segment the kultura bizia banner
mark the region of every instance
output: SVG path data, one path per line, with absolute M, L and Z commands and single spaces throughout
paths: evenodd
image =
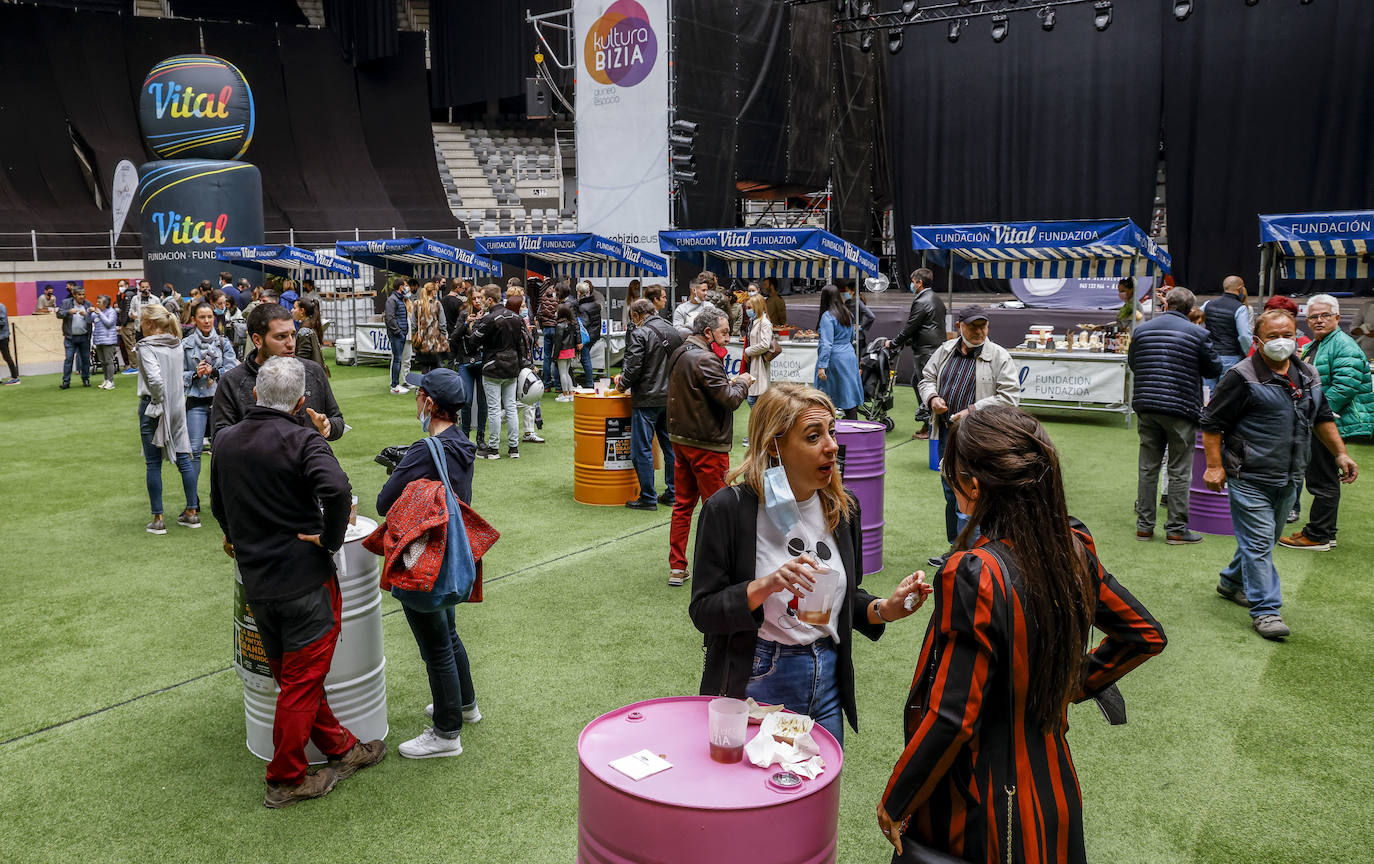
M 596 233 L 658 254 L 657 232 L 669 227 L 667 0 L 573 0 L 577 53 L 576 123 L 575 130 L 579 160 L 578 231 Z
M 227 267 L 214 257 L 217 246 L 261 245 L 264 235 L 260 171 L 252 165 L 238 160 L 251 144 L 256 114 L 248 82 L 235 66 L 224 59 L 208 55 L 179 55 L 155 64 L 145 80 L 140 98 L 139 120 L 148 149 L 163 160 L 146 163 L 139 168 L 137 203 L 144 255 L 144 275 L 157 286 L 169 282 L 183 295 L 204 279 L 217 284 L 216 275 L 223 270 L 260 280 L 261 274 L 253 269 Z

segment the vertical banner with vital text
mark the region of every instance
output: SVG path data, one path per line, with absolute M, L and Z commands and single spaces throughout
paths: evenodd
M 669 228 L 668 107 L 668 39 L 667 0 L 573 0 L 577 53 L 575 134 L 578 157 L 578 230 L 595 233 L 658 253 L 657 231 Z

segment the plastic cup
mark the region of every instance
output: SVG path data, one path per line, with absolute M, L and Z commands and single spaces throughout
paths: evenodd
M 798 600 L 797 617 L 800 622 L 814 626 L 823 626 L 829 623 L 834 605 L 839 573 L 833 569 L 821 564 L 821 567 L 812 567 L 815 584 L 811 592 Z
M 358 501 L 358 496 L 351 496 L 351 503 L 349 521 L 349 525 L 356 525 Z
M 708 705 L 708 723 L 710 758 L 714 761 L 727 764 L 742 762 L 748 723 L 748 708 L 744 701 L 732 698 L 722 697 L 712 700 Z

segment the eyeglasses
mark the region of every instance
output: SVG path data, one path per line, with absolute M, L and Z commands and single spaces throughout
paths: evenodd
M 1327 312 L 1311 314 L 1306 317 L 1306 322 L 1313 323 L 1323 321 L 1335 317 L 1337 313 Z

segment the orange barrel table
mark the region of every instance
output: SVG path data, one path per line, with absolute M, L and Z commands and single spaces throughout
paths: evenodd
M 574 402 L 574 500 L 584 504 L 619 507 L 638 497 L 639 485 L 631 457 L 631 400 L 629 394 L 576 392 Z

